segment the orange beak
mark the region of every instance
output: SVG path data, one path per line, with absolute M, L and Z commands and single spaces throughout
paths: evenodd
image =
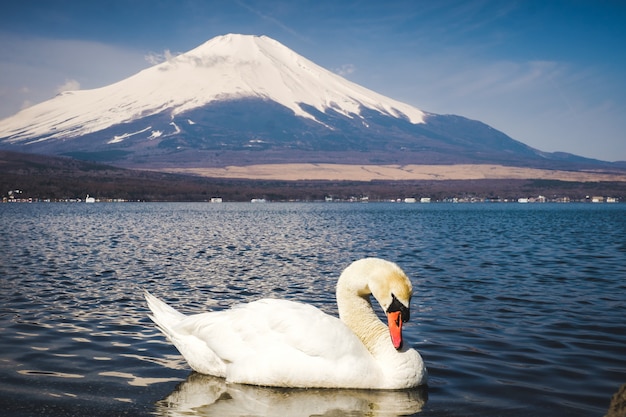
M 402 319 L 400 311 L 395 311 L 387 313 L 388 319 L 388 324 L 391 338 L 393 345 L 395 349 L 401 349 L 403 344 L 402 333 Z

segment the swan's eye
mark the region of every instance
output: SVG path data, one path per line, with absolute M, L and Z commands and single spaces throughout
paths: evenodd
M 407 322 L 410 318 L 410 311 L 408 307 L 407 307 L 398 300 L 394 294 L 392 294 L 392 302 L 388 308 L 387 309 L 387 313 L 400 311 L 399 312 L 401 313 L 401 317 L 403 322 Z

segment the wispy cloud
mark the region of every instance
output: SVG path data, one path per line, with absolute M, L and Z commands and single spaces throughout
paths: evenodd
M 79 89 L 100 87 L 127 77 L 147 66 L 143 58 L 143 53 L 97 42 L 62 39 L 49 39 L 37 37 L 14 36 L 9 34 L 0 33 L 0 108 L 0 118 L 7 117 L 24 108 L 51 98 L 60 92 Z
M 544 90 L 552 86 L 555 80 L 567 77 L 568 71 L 565 64 L 554 61 L 502 61 L 466 62 L 460 64 L 441 66 L 434 64 L 422 77 L 429 89 L 435 89 L 441 92 L 447 92 L 452 97 L 460 99 L 475 99 L 526 93 L 532 91 Z
M 29 100 L 24 100 L 19 108 L 21 110 L 25 109 L 32 106 L 33 104 L 34 103 Z
M 299 39 L 308 42 L 312 42 L 304 36 L 299 32 L 284 23 L 280 20 L 251 6 L 245 2 L 241 0 L 237 0 L 236 3 L 240 6 L 259 17 L 263 20 L 268 22 L 276 26 L 295 37 Z
M 355 71 L 356 73 L 356 69 L 355 65 L 351 64 L 344 64 L 334 70 L 339 75 L 344 77 L 354 73 Z
M 159 53 L 151 52 L 144 57 L 146 61 L 152 65 L 156 65 L 168 61 L 170 61 L 180 53 L 172 53 L 170 50 L 166 49 L 163 53 Z
M 62 93 L 62 92 L 79 90 L 80 88 L 80 83 L 77 81 L 73 79 L 66 79 L 64 83 L 61 85 L 57 87 L 56 92 L 58 93 Z

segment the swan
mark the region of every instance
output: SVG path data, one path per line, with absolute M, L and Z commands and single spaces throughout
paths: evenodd
M 339 318 L 326 314 L 312 305 L 279 299 L 263 299 L 235 306 L 227 310 L 202 313 L 188 316 L 179 312 L 148 292 L 144 295 L 151 311 L 150 318 L 181 353 L 191 368 L 200 373 L 225 378 L 226 382 L 265 386 L 303 388 L 404 389 L 427 384 L 427 370 L 419 353 L 403 343 L 402 326 L 410 317 L 409 305 L 413 292 L 411 282 L 403 271 L 394 263 L 376 258 L 364 258 L 351 263 L 339 277 L 336 289 Z M 381 321 L 372 308 L 370 295 L 374 296 L 387 315 L 388 326 Z

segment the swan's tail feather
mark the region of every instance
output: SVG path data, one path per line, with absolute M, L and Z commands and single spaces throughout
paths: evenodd
M 166 337 L 171 340 L 173 335 L 172 328 L 187 316 L 179 312 L 158 298 L 154 296 L 147 291 L 145 291 L 145 298 L 152 313 L 148 315 Z

